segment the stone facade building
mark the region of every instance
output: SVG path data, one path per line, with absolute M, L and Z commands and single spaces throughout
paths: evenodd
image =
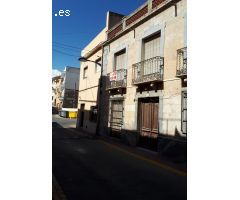
M 186 0 L 149 0 L 130 15 L 125 17 L 107 32 L 107 38 L 103 46 L 101 86 L 101 92 L 99 100 L 100 109 L 99 128 L 100 135 L 106 135 L 120 138 L 126 142 L 133 145 L 139 145 L 156 151 L 160 151 L 172 141 L 185 142 L 187 133 L 186 103 L 187 99 L 187 42 L 186 38 L 187 32 L 187 13 Z

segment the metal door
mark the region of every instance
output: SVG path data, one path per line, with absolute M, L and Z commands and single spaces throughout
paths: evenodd
M 112 133 L 121 133 L 122 126 L 123 122 L 123 100 L 115 100 L 111 101 L 111 110 L 110 121 L 110 125 Z

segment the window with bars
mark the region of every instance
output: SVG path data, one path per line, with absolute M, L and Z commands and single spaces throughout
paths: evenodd
M 123 122 L 123 100 L 113 100 L 111 101 L 111 105 L 110 112 L 111 110 L 110 119 L 110 126 L 112 130 L 117 131 L 121 131 L 122 126 Z

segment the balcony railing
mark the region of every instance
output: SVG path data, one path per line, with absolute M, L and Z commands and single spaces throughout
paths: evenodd
M 180 78 L 183 78 L 187 76 L 187 47 L 183 47 L 185 48 L 178 49 L 177 52 L 177 63 L 176 76 Z
M 133 64 L 133 76 L 132 83 L 135 84 L 139 84 L 147 82 L 160 81 L 164 80 L 163 79 L 164 65 L 164 58 L 159 56 L 157 56 L 140 62 L 135 64 Z
M 107 90 L 119 88 L 123 88 L 126 87 L 127 81 L 127 70 L 125 69 L 119 69 L 121 70 L 117 70 L 113 72 L 107 74 L 108 78 L 107 77 L 106 88 Z

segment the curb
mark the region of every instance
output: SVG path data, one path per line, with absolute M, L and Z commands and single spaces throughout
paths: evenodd
M 52 175 L 52 199 L 55 200 L 67 200 L 67 199 L 62 189 L 56 179 L 54 175 Z

